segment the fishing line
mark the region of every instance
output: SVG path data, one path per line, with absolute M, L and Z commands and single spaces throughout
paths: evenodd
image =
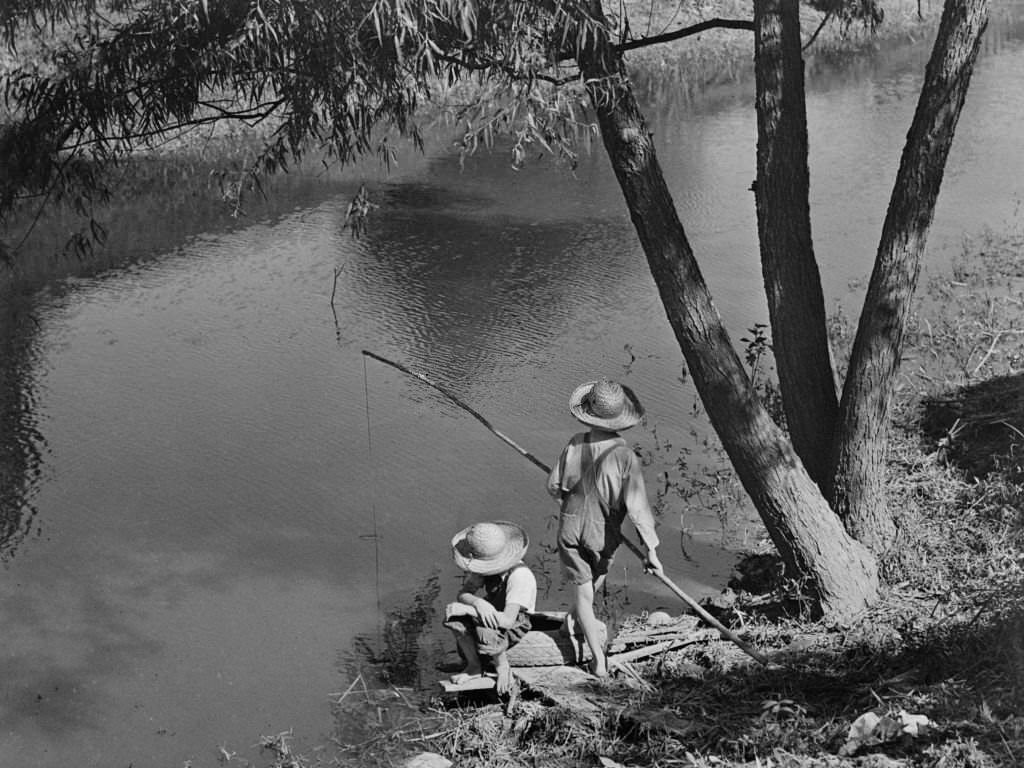
M 496 428 L 481 414 L 448 390 L 432 381 L 422 374 L 412 370 L 401 364 L 390 360 L 367 350 L 362 350 L 365 380 L 366 358 L 370 357 L 411 376 L 433 388 L 478 420 L 493 434 L 515 450 L 521 455 L 543 471 L 550 472 L 550 468 L 535 456 Z M 690 607 L 702 619 L 719 631 L 720 634 L 760 663 L 767 666 L 771 663 L 765 656 L 750 646 L 712 616 L 695 600 L 681 589 L 662 572 L 655 571 L 651 573 Z M 647 560 L 644 552 L 626 535 L 620 541 L 642 561 Z
M 379 538 L 375 502 L 371 497 L 371 515 L 373 527 L 373 534 L 375 561 L 375 579 L 378 645 L 381 650 L 383 647 L 381 582 L 381 568 Z M 368 458 L 371 468 L 370 477 L 375 473 L 372 448 L 372 435 L 369 402 L 368 375 L 366 358 L 363 359 L 364 377 L 364 402 L 367 437 L 367 446 Z

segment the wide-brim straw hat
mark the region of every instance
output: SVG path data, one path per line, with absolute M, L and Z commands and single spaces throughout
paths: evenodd
M 569 409 L 575 418 L 586 425 L 614 431 L 624 430 L 637 424 L 643 419 L 644 409 L 636 395 L 629 387 L 605 379 L 584 384 L 576 388 L 570 398 Z
M 457 533 L 451 540 L 453 559 L 460 569 L 482 575 L 494 575 L 508 570 L 522 559 L 529 545 L 527 532 L 518 524 L 506 521 L 494 521 L 473 524 Z

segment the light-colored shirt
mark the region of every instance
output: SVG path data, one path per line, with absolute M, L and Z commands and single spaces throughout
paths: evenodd
M 535 576 L 528 567 L 514 569 L 509 575 L 507 580 L 506 605 L 513 602 L 532 614 L 536 609 L 537 591 L 537 584 Z
M 503 584 L 504 597 L 503 601 L 488 594 L 488 599 L 498 607 L 502 609 L 509 603 L 514 603 L 531 613 L 536 611 L 537 591 L 537 580 L 530 568 L 521 561 L 504 573 L 486 577 L 479 574 L 468 574 L 464 580 L 462 590 L 473 594 L 484 588 L 488 593 L 487 582 L 491 581 L 491 588 L 501 592 Z
M 575 434 L 564 449 L 548 477 L 547 490 L 556 499 L 563 500 L 581 480 L 585 471 L 600 459 L 594 479 L 594 487 L 609 508 L 621 510 L 636 527 L 644 542 L 653 547 L 658 545 L 654 518 L 647 495 L 640 460 L 619 435 L 595 438 L 592 432 Z

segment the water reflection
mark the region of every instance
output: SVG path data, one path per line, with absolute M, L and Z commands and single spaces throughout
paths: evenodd
M 36 516 L 33 498 L 42 479 L 46 441 L 38 426 L 35 377 L 38 373 L 35 349 L 37 327 L 27 308 L 21 302 L 0 296 L 0 436 L 0 519 L 0 563 L 13 557 L 18 546 L 32 531 Z
M 434 572 L 414 591 L 409 601 L 388 610 L 376 635 L 360 634 L 354 638 L 352 650 L 339 655 L 338 667 L 343 679 L 371 678 L 369 682 L 391 686 L 423 687 L 422 672 L 428 666 L 422 657 L 423 639 L 437 622 L 437 603 L 442 590 L 439 573 Z
M 359 260 L 345 273 L 360 297 L 377 296 L 373 311 L 383 336 L 397 339 L 409 364 L 420 369 L 460 372 L 460 385 L 471 386 L 487 372 L 542 357 L 550 338 L 585 320 L 579 316 L 580 308 L 607 302 L 618 305 L 633 286 L 621 277 L 630 273 L 629 261 L 640 265 L 623 221 L 538 221 L 538 217 L 494 216 L 494 206 L 476 198 L 463 198 L 420 183 L 387 189 L 381 199 L 383 226 L 372 227 L 360 244 Z M 538 211 L 545 205 L 533 197 Z M 437 171 L 453 164 L 440 162 Z
M 1018 50 L 1024 43 L 1024 4 L 1017 0 L 1010 2 L 995 3 L 991 11 L 991 21 L 983 37 L 979 58 Z
M 31 729 L 49 739 L 64 739 L 71 733 L 96 731 L 103 728 L 111 705 L 109 694 L 94 685 L 94 681 L 154 658 L 161 649 L 161 643 L 140 631 L 132 615 L 110 600 L 105 590 L 94 584 L 71 598 L 61 592 L 58 578 L 49 592 L 51 599 L 43 605 L 34 595 L 17 592 L 7 594 L 0 603 L 6 626 L 16 634 L 9 641 L 26 632 L 37 638 L 47 638 L 46 648 L 41 643 L 28 647 L 13 641 L 0 659 L 0 676 L 4 681 L 3 697 L 0 701 L 0 722 L 4 733 L 17 734 Z

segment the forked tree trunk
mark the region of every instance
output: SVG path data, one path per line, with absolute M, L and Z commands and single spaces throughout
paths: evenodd
M 824 614 L 845 618 L 862 610 L 877 598 L 877 568 L 872 554 L 848 536 L 783 433 L 751 391 L 749 380 L 714 306 L 683 229 L 657 159 L 653 142 L 623 72 L 621 60 L 604 42 L 582 55 L 580 62 L 598 118 L 602 138 L 674 332 L 711 421 L 790 573 L 806 578 L 808 591 Z
M 754 0 L 756 101 L 758 129 L 756 207 L 763 278 L 768 302 L 773 347 L 788 430 L 795 449 L 814 481 L 824 489 L 832 477 L 831 452 L 838 400 L 827 331 L 824 297 L 812 243 L 809 198 L 808 140 L 798 0 Z
M 905 327 L 946 162 L 987 21 L 989 0 L 947 0 L 894 186 L 860 320 L 841 401 L 834 455 L 835 476 L 831 490 L 833 506 L 852 535 L 879 553 L 890 546 L 895 529 L 892 512 L 886 506 L 884 466 L 890 404 L 902 350 Z

